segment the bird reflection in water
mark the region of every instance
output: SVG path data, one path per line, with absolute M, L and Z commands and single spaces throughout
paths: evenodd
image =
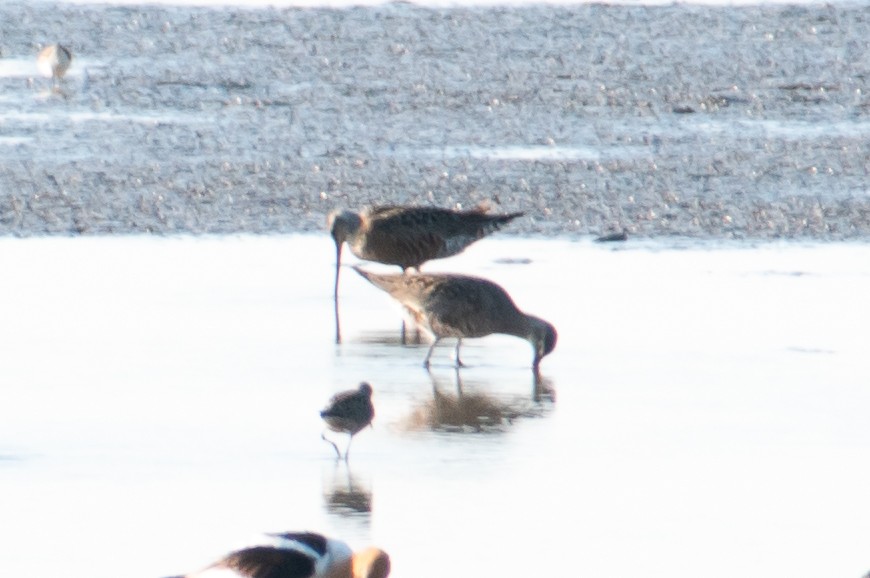
M 408 340 L 404 338 L 401 334 L 394 331 L 383 331 L 369 330 L 356 337 L 354 342 L 367 345 L 381 345 L 390 347 L 408 345 Z M 410 342 L 411 344 L 423 346 L 423 340 L 421 338 Z
M 370 521 L 372 509 L 372 495 L 371 488 L 353 475 L 347 462 L 341 461 L 336 461 L 331 474 L 324 477 L 324 506 L 327 513 L 343 518 L 350 518 L 368 525 Z
M 552 383 L 552 380 L 541 375 L 539 370 L 535 369 L 533 372 L 533 378 L 532 401 L 539 403 L 544 402 L 555 403 L 556 399 L 556 393 Z
M 441 385 L 433 373 L 429 371 L 433 392 L 433 397 L 415 408 L 405 421 L 407 429 L 413 431 L 426 430 L 457 433 L 466 433 L 505 432 L 517 419 L 541 417 L 547 414 L 555 400 L 555 393 L 550 380 L 541 376 L 539 372 L 533 372 L 531 396 L 514 395 L 510 396 L 502 396 L 484 392 L 464 383 L 457 367 L 453 372 L 454 378 L 453 386 L 455 393 L 449 393 L 449 389 Z

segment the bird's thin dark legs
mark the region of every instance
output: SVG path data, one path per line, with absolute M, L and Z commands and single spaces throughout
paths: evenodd
M 325 433 L 322 433 L 321 436 L 323 440 L 331 444 L 335 450 L 337 455 L 337 459 L 341 459 L 341 454 L 336 444 L 325 436 Z
M 346 463 L 348 460 L 349 452 L 351 444 L 353 439 L 353 435 L 350 435 L 349 441 L 345 451 L 344 460 Z
M 465 367 L 465 364 L 461 361 L 460 354 L 460 350 L 462 339 L 458 337 L 455 349 L 455 367 L 459 368 L 460 367 Z
M 436 338 L 431 345 L 425 358 L 423 364 L 424 368 L 430 368 L 430 358 L 436 346 L 441 338 Z

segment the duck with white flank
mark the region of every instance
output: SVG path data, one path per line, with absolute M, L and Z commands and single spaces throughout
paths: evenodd
M 319 534 L 308 532 L 289 532 L 268 535 L 274 541 L 270 544 L 249 547 L 232 552 L 203 570 L 174 578 L 387 578 L 390 572 L 390 558 L 384 551 L 377 548 L 368 548 L 354 553 L 344 541 L 328 538 Z
M 457 367 L 463 365 L 459 355 L 462 339 L 481 337 L 496 333 L 516 336 L 527 340 L 534 349 L 533 368 L 537 370 L 542 359 L 555 349 L 557 333 L 553 325 L 544 320 L 520 311 L 506 291 L 497 284 L 481 278 L 452 274 L 385 275 L 368 272 L 358 267 L 353 267 L 357 272 L 377 287 L 385 291 L 409 310 L 414 316 L 418 324 L 435 338 L 424 360 L 424 366 L 428 367 L 433 350 L 440 340 L 447 337 L 457 338 L 455 361 Z

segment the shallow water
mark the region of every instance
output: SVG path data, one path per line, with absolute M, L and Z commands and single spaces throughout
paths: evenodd
M 534 383 L 527 343 L 503 336 L 467 341 L 458 384 L 447 345 L 438 349 L 431 375 L 420 366 L 427 347 L 399 344 L 400 309 L 347 268 L 342 275 L 342 345 L 334 344 L 331 292 L 334 248 L 326 234 L 258 237 L 0 239 L 3 402 L 0 406 L 1 576 L 154 577 L 195 569 L 260 532 L 310 528 L 345 538 L 354 546 L 376 543 L 392 553 L 395 577 L 562 575 L 600 577 L 643 575 L 678 577 L 859 576 L 869 568 L 870 510 L 867 340 L 870 249 L 864 245 L 760 245 L 631 242 L 615 245 L 496 236 L 447 261 L 433 262 L 425 268 L 479 274 L 503 284 L 521 308 L 553 321 L 559 330 L 558 348 L 542 364 L 542 381 Z M 356 436 L 347 467 L 320 438 L 319 409 L 334 392 L 356 386 L 363 379 L 375 386 L 376 424 Z

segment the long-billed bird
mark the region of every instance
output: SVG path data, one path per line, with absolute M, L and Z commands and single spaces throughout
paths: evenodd
M 358 389 L 344 391 L 336 394 L 331 398 L 328 404 L 320 413 L 321 417 L 332 431 L 349 434 L 350 438 L 343 459 L 347 460 L 353 436 L 371 423 L 374 417 L 374 409 L 371 399 L 373 391 L 371 385 L 366 382 L 361 382 Z M 341 458 L 341 453 L 335 443 L 322 434 L 323 439 L 333 445 L 338 457 Z
M 355 552 L 344 542 L 311 532 L 287 532 L 267 535 L 273 540 L 270 544 L 249 547 L 232 552 L 200 571 L 173 578 L 387 578 L 391 570 L 390 558 L 384 551 L 374 547 Z
M 512 335 L 525 339 L 531 344 L 534 352 L 533 367 L 537 370 L 542 359 L 555 349 L 557 333 L 553 325 L 544 320 L 520 311 L 506 291 L 495 283 L 481 278 L 452 274 L 385 275 L 368 272 L 358 267 L 353 267 L 357 272 L 377 287 L 385 291 L 409 310 L 414 316 L 418 324 L 431 334 L 434 339 L 424 361 L 424 366 L 428 367 L 433 350 L 440 340 L 447 337 L 457 338 L 455 361 L 457 367 L 463 365 L 459 356 L 462 339 L 481 337 L 496 333 Z
M 411 268 L 419 269 L 426 261 L 457 255 L 474 242 L 494 232 L 524 213 L 520 212 L 498 215 L 487 213 L 485 207 L 463 211 L 432 207 L 392 206 L 369 207 L 358 213 L 347 210 L 332 211 L 328 216 L 327 224 L 336 246 L 336 269 L 334 291 L 336 326 L 336 342 L 340 344 L 340 330 L 338 310 L 338 293 L 341 253 L 345 241 L 355 256 L 361 259 L 400 266 L 404 272 Z

